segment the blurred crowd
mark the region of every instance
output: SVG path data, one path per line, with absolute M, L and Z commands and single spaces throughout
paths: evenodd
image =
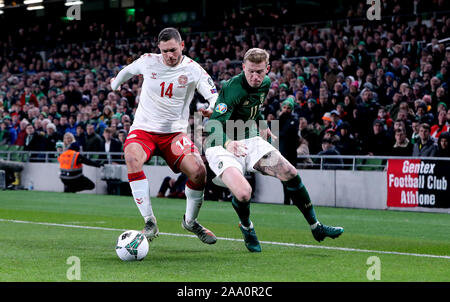
M 450 51 L 441 40 L 449 38 L 450 21 L 449 14 L 424 20 L 420 16 L 410 15 L 424 5 L 424 1 L 414 1 L 417 5 L 405 11 L 398 1 L 382 1 L 383 12 L 393 17 L 379 21 L 367 22 L 360 26 L 355 24 L 334 22 L 323 28 L 313 24 L 302 25 L 293 12 L 283 9 L 275 13 L 264 9 L 228 14 L 218 22 L 217 31 L 189 32 L 182 33 L 185 43 L 184 53 L 201 64 L 214 80 L 219 90 L 225 81 L 242 71 L 240 62 L 248 48 L 258 47 L 268 50 L 271 55 L 271 89 L 261 109 L 267 121 L 279 120 L 279 150 L 295 164 L 298 155 L 318 154 L 418 156 L 450 156 L 448 145 L 450 121 L 449 83 Z M 161 24 L 149 16 L 139 20 L 127 20 L 119 31 L 112 25 L 94 23 L 81 25 L 75 21 L 60 29 L 49 23 L 46 28 L 38 26 L 11 31 L 9 37 L 0 41 L 0 145 L 17 145 L 25 150 L 40 151 L 55 151 L 58 144 L 66 147 L 72 140 L 70 133 L 83 151 L 100 152 L 120 152 L 132 122 L 139 99 L 142 77 L 134 77 L 121 87 L 121 92 L 112 92 L 109 84 L 110 80 L 122 68 L 144 53 L 159 52 L 156 43 L 157 33 L 169 24 Z M 358 16 L 364 17 L 368 5 L 362 2 L 348 10 L 347 17 Z M 205 101 L 197 94 L 190 109 L 193 115 L 197 102 Z M 445 1 L 433 1 L 435 9 L 445 8 Z M 33 45 L 44 45 L 48 48 L 37 51 Z M 277 26 L 259 28 L 263 24 Z

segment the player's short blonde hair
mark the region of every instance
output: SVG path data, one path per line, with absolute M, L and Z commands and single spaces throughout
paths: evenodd
M 251 48 L 245 53 L 244 57 L 243 62 L 249 61 L 253 63 L 258 64 L 262 62 L 264 62 L 269 65 L 269 59 L 270 55 L 269 54 L 266 50 L 259 48 Z

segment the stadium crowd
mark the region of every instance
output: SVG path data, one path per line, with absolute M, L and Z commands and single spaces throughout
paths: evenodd
M 393 16 L 382 21 L 365 22 L 363 26 L 333 22 L 331 26 L 320 28 L 314 24 L 296 25 L 301 22 L 285 10 L 270 14 L 262 9 L 253 12 L 229 13 L 220 22 L 219 30 L 213 32 L 185 33 L 185 54 L 200 63 L 211 76 L 219 89 L 225 81 L 242 71 L 240 64 L 244 54 L 249 48 L 258 47 L 268 50 L 271 55 L 271 69 L 268 75 L 273 83 L 261 109 L 267 121 L 279 120 L 280 152 L 295 163 L 297 155 L 320 154 L 416 156 L 450 156 L 448 144 L 450 137 L 449 79 L 450 51 L 440 40 L 447 38 L 450 27 L 450 18 L 445 15 L 424 20 L 418 15 L 412 22 L 403 14 L 398 1 L 383 1 L 384 12 Z M 60 28 L 52 24 L 18 29 L 0 42 L 0 145 L 15 145 L 29 151 L 55 151 L 57 143 L 63 141 L 66 133 L 71 132 L 84 152 L 120 151 L 131 125 L 139 99 L 142 78 L 135 77 L 122 86 L 120 92 L 111 92 L 110 80 L 122 68 L 144 53 L 157 53 L 156 36 L 159 31 L 170 24 L 162 24 L 146 16 L 143 20 L 127 21 L 119 31 L 105 24 L 91 23 L 82 31 L 77 22 L 69 23 Z M 348 17 L 366 14 L 362 3 L 346 12 Z M 270 28 L 254 28 L 264 21 L 277 26 Z M 197 95 L 191 106 L 192 115 L 201 98 Z M 46 45 L 46 51 L 34 49 L 32 45 Z M 445 5 L 444 1 L 435 1 L 436 9 Z

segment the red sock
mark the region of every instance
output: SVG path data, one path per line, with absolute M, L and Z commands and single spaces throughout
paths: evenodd
M 141 171 L 134 173 L 130 173 L 128 174 L 128 178 L 129 182 L 140 180 L 146 179 L 146 177 L 143 171 Z
M 199 191 L 204 190 L 205 186 L 204 184 L 197 184 L 193 182 L 189 179 L 188 179 L 186 183 L 186 186 L 191 189 L 193 190 L 197 190 Z

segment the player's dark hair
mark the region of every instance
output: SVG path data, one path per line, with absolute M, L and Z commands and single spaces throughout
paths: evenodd
M 179 43 L 182 41 L 181 36 L 178 30 L 172 27 L 168 27 L 170 28 L 166 28 L 161 31 L 158 36 L 158 44 L 162 41 L 164 41 L 165 42 L 170 40 L 173 39 Z

